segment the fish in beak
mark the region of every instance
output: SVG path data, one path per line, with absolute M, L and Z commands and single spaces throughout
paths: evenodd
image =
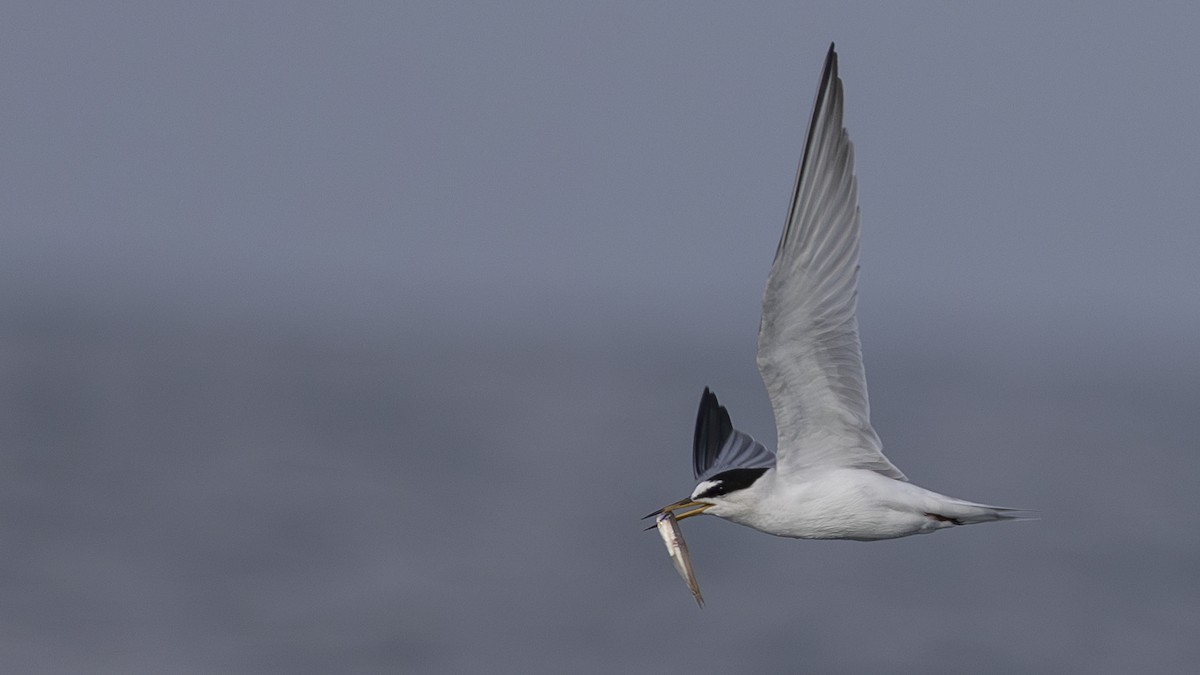
M 691 562 L 687 546 L 674 514 L 670 511 L 663 510 L 656 519 L 656 526 L 661 535 L 670 557 L 678 573 L 685 582 L 699 607 L 703 608 L 704 603 Z

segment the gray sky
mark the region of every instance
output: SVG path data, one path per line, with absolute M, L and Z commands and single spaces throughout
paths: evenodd
M 1200 609 L 1196 415 L 1200 410 L 1200 131 L 1200 8 L 1070 4 L 713 6 L 690 3 L 339 5 L 292 3 L 35 4 L 7 9 L 0 24 L 0 219 L 0 501 L 0 669 L 9 672 L 789 672 L 1173 672 L 1195 666 Z M 830 40 L 838 43 L 864 216 L 860 316 L 874 421 L 890 458 L 917 483 L 961 498 L 1041 509 L 1044 520 L 867 544 L 778 540 L 710 518 L 684 524 L 708 607 L 697 611 L 654 535 L 636 518 L 690 491 L 690 433 L 700 390 L 713 386 L 739 427 L 774 446 L 774 423 L 753 359 L 760 295 L 780 228 L 822 59 Z

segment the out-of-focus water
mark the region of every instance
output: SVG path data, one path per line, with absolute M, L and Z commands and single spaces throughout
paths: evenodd
M 1198 460 L 1187 407 L 1197 399 L 1197 373 L 1125 367 L 1035 373 L 1015 363 L 905 365 L 902 355 L 883 352 L 872 370 L 877 424 L 893 459 L 921 484 L 964 497 L 1042 509 L 1039 522 L 973 527 L 904 540 L 866 544 L 779 540 L 712 519 L 688 522 L 686 530 L 708 606 L 696 611 L 654 534 L 641 532 L 640 515 L 687 492 L 689 429 L 700 382 L 685 366 L 695 351 L 663 343 L 498 344 L 468 350 L 449 342 L 342 341 L 261 331 L 167 329 L 67 324 L 7 332 L 3 342 L 3 455 L 2 660 L 12 672 L 626 672 L 703 669 L 853 671 L 1180 671 L 1195 657 L 1197 536 L 1185 523 L 1200 499 L 1190 485 Z M 752 368 L 731 350 L 709 355 L 712 379 L 738 424 L 772 440 Z

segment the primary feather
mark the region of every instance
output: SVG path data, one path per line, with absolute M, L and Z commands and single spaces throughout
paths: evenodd
M 694 474 L 698 481 L 703 481 L 731 469 L 768 468 L 775 466 L 775 458 L 773 454 L 750 436 L 735 429 L 732 425 L 729 413 L 725 407 L 720 405 L 715 394 L 706 387 L 699 406 L 694 436 L 693 452 Z

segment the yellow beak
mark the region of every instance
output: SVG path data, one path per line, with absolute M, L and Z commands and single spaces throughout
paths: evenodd
M 668 512 L 672 512 L 683 509 L 693 509 L 675 515 L 677 521 L 697 515 L 699 515 L 713 505 L 693 501 L 689 497 L 681 500 L 663 507 L 643 517 L 643 519 L 653 517 Z

